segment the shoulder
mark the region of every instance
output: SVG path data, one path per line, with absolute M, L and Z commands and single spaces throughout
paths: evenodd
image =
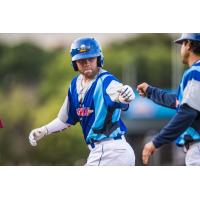
M 111 94 L 114 90 L 115 92 L 120 86 L 121 88 L 122 84 L 114 75 L 110 74 L 108 76 L 107 75 L 103 81 L 103 86 L 104 90 L 108 92 L 109 91 L 111 91 Z
M 194 66 L 194 67 L 189 68 L 191 69 L 186 70 L 183 76 L 183 86 L 185 87 L 188 83 L 189 82 L 193 80 L 196 81 L 200 82 L 200 67 L 198 67 Z
M 100 76 L 102 73 L 101 79 L 102 79 L 104 83 L 106 83 L 110 82 L 114 80 L 115 81 L 120 82 L 119 79 L 109 72 L 105 70 L 102 69 L 100 73 Z

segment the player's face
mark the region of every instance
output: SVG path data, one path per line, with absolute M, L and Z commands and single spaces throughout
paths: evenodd
M 95 57 L 96 58 L 92 58 L 77 60 L 76 62 L 79 72 L 87 78 L 94 78 L 97 73 L 98 73 L 99 69 L 97 66 L 97 58 Z
M 181 49 L 181 56 L 183 64 L 188 64 L 189 50 L 189 42 L 188 41 L 184 41 L 182 44 Z

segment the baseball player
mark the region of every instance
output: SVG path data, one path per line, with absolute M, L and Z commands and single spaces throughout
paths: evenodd
M 175 140 L 178 146 L 183 146 L 185 150 L 186 154 L 185 161 L 187 165 L 200 165 L 200 33 L 184 33 L 175 43 L 181 44 L 181 55 L 183 63 L 189 65 L 189 69 L 185 71 L 181 81 L 178 89 L 177 94 L 169 93 L 161 89 L 150 86 L 146 83 L 139 84 L 137 88 L 141 96 L 145 96 L 153 101 L 158 104 L 171 108 L 176 109 L 177 113 L 175 115 L 167 125 L 155 136 L 151 142 L 147 143 L 144 147 L 142 155 L 143 163 L 148 165 L 149 158 L 156 150 L 162 146 Z
M 70 53 L 74 70 L 79 72 L 79 75 L 72 80 L 65 100 L 58 114 L 57 118 L 48 124 L 36 129 L 32 130 L 29 136 L 30 145 L 37 146 L 37 141 L 46 136 L 55 132 L 61 131 L 79 122 L 82 127 L 84 138 L 90 150 L 89 156 L 85 165 L 90 166 L 117 165 L 135 165 L 135 157 L 133 149 L 131 147 L 126 141 L 124 136 L 127 131 L 126 127 L 120 118 L 121 110 L 127 110 L 131 101 L 136 97 L 131 87 L 127 85 L 123 85 L 118 79 L 107 71 L 102 69 L 104 63 L 104 59 L 100 45 L 94 38 L 87 38 L 78 38 L 72 43 Z

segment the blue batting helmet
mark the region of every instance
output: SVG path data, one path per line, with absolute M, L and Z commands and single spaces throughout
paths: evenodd
M 78 70 L 76 62 L 77 60 L 91 58 L 97 57 L 97 65 L 98 67 L 102 67 L 104 63 L 104 58 L 102 52 L 102 50 L 99 43 L 93 38 L 86 37 L 82 37 L 77 39 L 72 43 L 70 51 L 72 61 L 72 65 L 75 71 L 79 71 Z
M 182 41 L 189 40 L 196 41 L 200 42 L 200 33 L 183 33 L 180 38 L 174 41 L 176 43 L 181 44 L 184 42 Z

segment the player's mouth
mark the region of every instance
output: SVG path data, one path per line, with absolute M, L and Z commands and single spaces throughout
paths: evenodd
M 84 72 L 91 72 L 93 70 L 91 69 L 84 69 Z

